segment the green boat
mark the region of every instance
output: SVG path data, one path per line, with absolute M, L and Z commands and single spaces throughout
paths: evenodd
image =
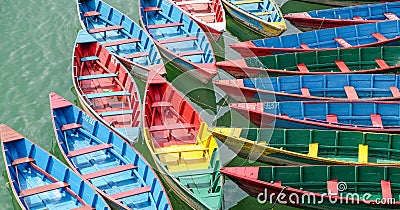
M 251 128 L 220 128 L 209 128 L 209 131 L 217 138 L 223 142 L 232 150 L 238 153 L 239 156 L 266 163 L 276 165 L 305 165 L 332 164 L 347 165 L 351 164 L 368 165 L 398 165 L 400 162 L 400 135 L 396 134 L 374 133 L 347 131 L 321 130 L 285 129 Z
M 388 2 L 391 0 L 360 0 L 356 1 L 352 0 L 294 0 L 297 1 L 305 2 L 309 3 L 323 5 L 339 7 L 354 6 L 354 5 L 367 4 L 375 4 L 381 2 Z
M 398 200 L 400 193 L 400 168 L 387 166 L 317 166 L 282 166 L 248 167 L 226 167 L 221 169 L 221 173 L 227 176 L 252 196 L 257 198 L 260 203 L 270 202 L 308 209 L 327 209 L 331 210 L 336 209 L 344 210 L 351 209 L 400 209 L 400 203 Z
M 291 53 L 268 56 L 256 57 L 217 62 L 217 66 L 221 68 L 230 74 L 237 78 L 242 78 L 253 77 L 264 74 L 271 76 L 288 75 L 305 75 L 338 74 L 358 74 L 367 73 L 369 74 L 376 73 L 397 72 L 400 68 L 400 47 L 395 46 L 391 47 L 381 47 L 359 48 L 343 49 L 295 53 Z

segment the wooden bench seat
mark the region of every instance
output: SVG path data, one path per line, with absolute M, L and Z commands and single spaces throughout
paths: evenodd
M 359 144 L 358 155 L 358 163 L 368 163 L 368 145 Z
M 130 54 L 126 55 L 121 56 L 128 59 L 140 58 L 138 57 L 144 57 L 149 55 L 149 52 L 138 52 L 136 53 L 135 53 Z
M 151 29 L 155 29 L 162 28 L 173 27 L 182 26 L 185 24 L 176 22 L 174 23 L 158 24 L 152 25 L 148 25 L 148 27 L 146 28 Z
M 375 33 L 370 34 L 380 42 L 388 41 L 388 39 L 381 34 L 377 32 Z
M 353 46 L 347 42 L 347 41 L 342 38 L 334 38 L 335 41 L 344 48 L 349 48 Z
M 144 187 L 138 188 L 136 189 L 123 192 L 115 194 L 110 195 L 110 197 L 117 200 L 120 199 L 124 198 L 141 194 L 146 193 L 151 191 L 151 187 L 150 186 L 146 186 Z
M 200 4 L 210 4 L 213 2 L 209 0 L 188 0 L 190 1 L 186 1 L 174 2 L 179 6 L 187 5 Z
M 400 18 L 395 14 L 390 12 L 386 12 L 382 14 L 389 20 L 400 20 Z
M 196 17 L 203 17 L 214 16 L 217 14 L 214 12 L 210 13 L 193 13 L 192 15 Z
M 337 115 L 335 114 L 329 114 L 327 115 L 326 116 L 326 121 L 330 123 L 338 123 Z
M 195 51 L 185 52 L 178 53 L 179 56 L 182 57 L 187 56 L 200 55 L 204 53 L 204 51 L 200 50 L 199 51 Z
M 301 87 L 301 92 L 303 96 L 311 96 L 311 95 L 308 88 L 307 87 L 303 87 L 302 89 Z
M 371 120 L 373 126 L 380 127 L 382 128 L 383 126 L 382 120 L 380 114 L 370 114 Z
M 112 42 L 108 42 L 103 44 L 104 47 L 108 47 L 120 45 L 134 43 L 141 41 L 137 38 L 132 38 L 130 39 L 124 39 Z
M 78 77 L 78 81 L 87 80 L 99 79 L 108 78 L 117 77 L 117 74 L 113 73 L 110 73 L 106 74 L 98 74 L 88 75 L 80 76 Z
M 159 7 L 146 7 L 148 8 L 144 8 L 144 12 L 158 11 L 162 11 L 163 10 Z
M 262 16 L 271 15 L 272 13 L 268 11 L 263 11 L 265 12 L 258 12 L 252 13 L 257 16 Z
M 91 29 L 87 32 L 91 33 L 89 34 L 104 32 L 115 30 L 120 30 L 124 28 L 123 26 L 117 25 L 113 25 L 115 26 L 110 26 L 98 28 Z
M 335 63 L 338 68 L 341 72 L 346 73 L 350 72 L 350 70 L 347 65 L 346 65 L 344 61 L 340 60 L 335 60 Z
M 313 157 L 318 157 L 319 144 L 317 143 L 313 143 L 309 144 L 309 149 L 308 156 Z
M 335 180 L 331 180 L 327 181 L 327 190 L 328 195 L 338 195 L 339 191 L 338 193 L 338 182 L 339 184 L 338 180 L 334 179 Z
M 149 129 L 150 132 L 159 131 L 171 130 L 182 129 L 188 129 L 195 128 L 195 125 L 187 123 L 183 123 L 185 124 L 170 124 L 154 126 L 151 126 Z
M 172 175 L 176 177 L 192 176 L 203 175 L 207 175 L 211 174 L 215 172 L 213 168 L 207 168 L 209 169 L 193 170 L 189 170 L 176 172 L 172 172 Z
M 301 43 L 300 46 L 302 49 L 306 49 L 309 50 L 310 48 L 307 44 L 303 43 Z
M 81 149 L 70 151 L 67 156 L 70 157 L 74 157 L 91 153 L 107 149 L 114 147 L 110 144 L 98 144 L 100 145 L 91 146 Z
M 300 72 L 304 73 L 308 73 L 309 72 L 307 67 L 304 63 L 300 63 L 296 65 L 298 66 L 297 67 Z
M 13 166 L 25 163 L 30 163 L 35 161 L 33 158 L 25 157 L 21 158 L 19 158 L 14 160 L 11 165 Z
M 61 127 L 61 130 L 64 131 L 70 130 L 78 128 L 82 128 L 82 125 L 81 124 L 73 123 L 69 123 L 71 124 L 66 124 Z
M 172 43 L 182 42 L 189 41 L 197 40 L 197 37 L 193 36 L 188 36 L 190 37 L 173 38 L 173 39 L 160 40 L 159 43 L 163 44 Z
M 23 190 L 20 192 L 20 196 L 23 197 L 25 197 L 42 193 L 57 189 L 67 187 L 70 185 L 64 182 L 56 182 L 54 183 L 53 183 L 41 186 L 28 189 Z
M 133 110 L 116 110 L 118 111 L 102 112 L 101 111 L 100 116 L 105 117 L 120 115 L 129 115 L 133 114 Z
M 73 210 L 94 210 L 96 209 L 88 205 L 85 205 L 77 208 L 70 209 Z
M 257 3 L 263 3 L 263 0 L 244 0 L 240 1 L 233 1 L 232 3 L 236 5 L 250 4 Z
M 84 13 L 84 17 L 93 17 L 101 15 L 100 14 L 100 12 L 94 11 L 89 11 Z
M 87 56 L 89 57 L 84 57 L 80 59 L 82 61 L 80 62 L 85 62 L 98 60 L 100 59 L 96 56 Z
M 353 86 L 344 86 L 344 89 L 348 99 L 351 100 L 355 100 L 359 99 L 359 98 L 355 89 Z
M 123 165 L 107 169 L 99 171 L 98 171 L 91 173 L 82 175 L 83 178 L 88 180 L 93 179 L 100 177 L 106 176 L 117 173 L 134 169 L 138 168 L 132 164 L 126 164 L 128 165 Z
M 385 200 L 392 199 L 392 197 L 391 184 L 389 180 L 381 180 L 382 197 L 383 198 L 387 199 Z
M 353 20 L 362 20 L 364 19 L 360 16 L 355 16 L 354 15 Z
M 206 151 L 210 148 L 195 148 L 191 149 L 183 149 L 171 150 L 159 151 L 154 154 L 165 154 L 178 153 L 191 152 L 195 152 Z
M 125 91 L 114 91 L 112 92 L 105 92 L 89 94 L 86 94 L 86 97 L 89 99 L 100 98 L 104 97 L 121 96 L 129 96 L 130 94 L 129 92 Z
M 398 88 L 399 87 L 391 86 L 390 89 L 393 96 L 394 97 L 400 97 L 400 92 Z
M 151 107 L 153 108 L 162 107 L 172 107 L 172 104 L 169 102 L 163 101 L 161 102 L 156 102 L 152 103 Z
M 386 61 L 382 59 L 376 58 L 375 61 L 380 68 L 385 69 L 390 67 L 386 62 Z

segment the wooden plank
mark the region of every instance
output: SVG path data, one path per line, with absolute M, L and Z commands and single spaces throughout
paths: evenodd
M 146 186 L 144 187 L 138 188 L 136 189 L 123 192 L 115 194 L 110 195 L 110 197 L 117 200 L 120 199 L 132 196 L 141 194 L 146 193 L 151 191 L 151 187 L 150 186 Z
M 313 157 L 318 157 L 318 153 L 319 145 L 318 143 L 312 143 L 310 144 L 309 145 L 309 149 L 308 156 Z
M 68 157 L 73 157 L 82 155 L 95 152 L 98 151 L 114 147 L 110 144 L 100 144 L 98 145 L 92 146 L 81 149 L 76 150 L 68 152 Z
M 84 17 L 88 17 L 99 16 L 100 14 L 100 12 L 94 11 L 89 11 L 84 13 Z
M 25 197 L 37 194 L 46 192 L 57 189 L 67 187 L 70 185 L 64 182 L 56 182 L 50 184 L 37 187 L 23 190 L 20 192 L 20 196 L 23 197 Z
M 379 41 L 381 42 L 386 41 L 388 41 L 388 39 L 378 32 L 370 34 Z
M 208 148 L 195 148 L 188 150 L 188 149 L 172 150 L 167 150 L 155 152 L 155 154 L 171 154 L 176 153 L 189 152 L 193 152 L 206 151 L 210 149 Z
M 358 163 L 368 163 L 368 145 L 359 144 L 358 155 Z
M 370 114 L 371 120 L 373 126 L 381 127 L 382 129 L 383 125 L 382 120 L 380 114 Z
M 213 12 L 211 13 L 192 13 L 193 16 L 197 17 L 201 17 L 214 16 L 217 14 Z
M 400 92 L 398 88 L 399 87 L 391 86 L 390 89 L 393 96 L 394 97 L 400 97 Z
M 81 124 L 73 123 L 69 124 L 66 124 L 61 127 L 61 130 L 63 131 L 79 128 L 83 127 L 82 126 Z
M 96 56 L 89 56 L 87 57 L 83 57 L 79 60 L 81 60 L 81 62 L 85 62 L 98 60 L 100 59 Z
M 375 60 L 377 64 L 380 68 L 385 69 L 390 67 L 385 61 L 385 60 L 377 58 Z
M 99 98 L 105 97 L 118 96 L 129 96 L 130 94 L 129 92 L 125 91 L 114 91 L 112 92 L 105 92 L 89 94 L 86 94 L 86 96 L 88 99 Z
M 364 19 L 360 16 L 355 16 L 354 15 L 353 20 L 362 20 Z
M 263 11 L 265 12 L 258 12 L 252 13 L 257 16 L 262 16 L 271 15 L 272 13 L 268 11 Z
M 129 115 L 133 114 L 133 110 L 119 110 L 115 111 L 104 112 L 98 113 L 103 117 L 113 116 L 120 115 Z
M 182 123 L 184 124 L 170 124 L 154 126 L 151 126 L 149 129 L 150 132 L 158 131 L 171 130 L 182 129 L 186 129 L 195 128 L 195 125 L 187 123 Z
M 156 102 L 152 103 L 151 107 L 153 108 L 162 107 L 172 107 L 172 104 L 169 102 L 163 101 L 161 102 Z
M 388 199 L 386 200 L 391 199 L 392 199 L 391 183 L 390 180 L 381 180 L 382 197 L 383 198 Z
M 386 12 L 382 14 L 389 20 L 400 20 L 400 18 L 395 14 L 390 12 Z
M 149 52 L 137 52 L 139 53 L 134 53 L 122 56 L 123 57 L 129 59 L 139 58 L 140 57 L 144 57 L 149 55 Z
M 334 179 L 336 180 L 331 180 L 327 181 L 327 190 L 328 195 L 338 195 L 338 180 Z
M 84 205 L 86 206 L 82 206 L 77 208 L 70 209 L 73 210 L 94 210 L 96 209 L 88 205 Z
M 350 70 L 344 62 L 345 61 L 339 60 L 335 60 L 335 63 L 340 71 L 346 73 L 350 72 Z
M 335 114 L 330 114 L 326 115 L 326 121 L 328 121 L 330 123 L 338 123 L 337 115 Z
M 161 11 L 163 10 L 159 7 L 146 7 L 148 8 L 144 8 L 144 12 L 157 11 Z
M 112 26 L 104 27 L 91 29 L 87 32 L 91 34 L 93 33 L 97 33 L 109 31 L 116 30 L 120 30 L 124 28 L 124 27 L 119 25 L 116 25 Z
M 185 56 L 200 55 L 204 53 L 204 51 L 200 50 L 199 51 L 195 51 L 187 52 L 178 53 L 179 56 L 181 57 Z
M 158 42 L 162 44 L 173 43 L 181 42 L 190 41 L 197 40 L 198 38 L 194 36 L 191 36 L 187 37 L 175 38 L 171 39 L 161 40 Z
M 359 98 L 355 89 L 353 86 L 344 86 L 344 89 L 348 99 L 351 100 L 355 100 L 359 99 Z
M 300 46 L 302 49 L 306 49 L 309 50 L 310 48 L 307 44 L 303 43 L 301 43 Z
M 25 157 L 21 158 L 19 158 L 14 160 L 11 165 L 13 166 L 25 163 L 30 163 L 35 161 L 33 158 Z
M 117 173 L 134 169 L 138 168 L 132 164 L 128 164 L 126 165 L 118 166 L 116 167 L 103 170 L 98 171 L 91 173 L 82 175 L 83 178 L 88 180 L 104 176 L 106 176 Z
M 191 1 L 186 1 L 174 2 L 179 6 L 187 5 L 200 4 L 211 4 L 214 2 L 207 0 L 189 0 Z
M 150 29 L 154 29 L 163 28 L 172 27 L 181 26 L 185 25 L 182 23 L 177 22 L 173 23 L 159 24 L 152 25 L 148 25 L 147 28 Z
M 120 45 L 134 43 L 141 41 L 137 38 L 132 38 L 130 39 L 124 39 L 112 42 L 108 42 L 103 44 L 104 47 L 108 47 Z
M 302 87 L 304 88 L 301 88 L 302 95 L 305 96 L 311 96 L 308 88 L 306 87 Z
M 342 38 L 334 38 L 335 41 L 340 45 L 345 48 L 349 48 L 353 46 L 347 42 L 347 41 Z
M 309 71 L 307 67 L 304 63 L 299 63 L 298 65 L 297 63 L 297 68 L 298 68 L 300 72 L 304 73 L 308 73 Z
M 78 77 L 78 81 L 87 80 L 99 79 L 108 78 L 117 77 L 117 74 L 113 73 L 110 73 L 106 74 L 100 74 L 86 75 L 80 76 Z

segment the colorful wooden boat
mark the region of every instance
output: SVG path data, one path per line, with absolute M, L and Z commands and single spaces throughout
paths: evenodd
M 295 0 L 298 1 L 305 2 L 315 4 L 325 5 L 330 6 L 338 7 L 353 6 L 363 4 L 373 4 L 379 2 L 385 2 L 396 1 L 394 0 L 356 0 L 358 1 L 350 0 Z
M 190 18 L 187 14 L 174 5 L 167 0 L 139 0 L 140 10 L 141 22 L 145 30 L 149 33 L 159 49 L 166 59 L 193 78 L 197 79 L 204 83 L 206 83 L 217 74 L 217 68 L 215 65 L 215 59 L 212 47 L 206 35 L 196 22 Z
M 230 74 L 237 78 L 251 77 L 255 77 L 262 74 L 271 76 L 286 75 L 310 75 L 333 74 L 351 74 L 380 73 L 393 72 L 399 70 L 400 66 L 398 52 L 400 51 L 400 47 L 394 46 L 390 47 L 376 47 L 362 48 L 340 49 L 298 53 L 291 53 L 269 56 L 265 56 L 254 58 L 247 58 L 236 60 L 232 60 L 217 62 L 217 66 L 221 68 Z
M 222 0 L 228 13 L 237 21 L 242 24 L 246 27 L 255 32 L 267 37 L 276 36 L 282 34 L 286 29 L 286 24 L 282 14 L 279 7 L 274 0 Z
M 50 93 L 50 105 L 54 130 L 59 147 L 68 164 L 80 175 L 94 185 L 99 193 L 112 203 L 114 208 L 121 209 L 172 209 L 172 208 L 166 193 L 158 177 L 144 158 L 130 145 L 122 138 L 107 127 L 55 93 Z
M 225 12 L 221 0 L 171 0 L 176 6 L 180 8 L 200 26 L 204 32 L 209 32 L 213 40 L 217 41 L 223 32 L 226 31 L 226 23 Z
M 325 28 L 331 28 L 350 25 L 363 24 L 368 23 L 381 22 L 389 20 L 397 20 L 399 19 L 398 15 L 400 15 L 400 2 L 388 2 L 390 3 L 385 3 L 364 5 L 330 9 L 313 11 L 305 12 L 293 13 L 284 15 L 284 18 L 290 22 L 293 25 L 303 31 L 313 30 L 317 30 Z
M 239 102 L 275 101 L 295 101 L 299 100 L 303 101 L 316 100 L 351 101 L 369 101 L 396 100 L 400 99 L 399 85 L 400 75 L 390 74 L 362 74 L 358 75 L 350 74 L 338 74 L 336 75 L 314 75 L 302 76 L 266 77 L 229 80 L 215 80 L 213 83 Z
M 347 102 L 325 101 L 295 101 L 293 102 L 275 102 L 253 103 L 246 103 L 230 104 L 230 108 L 234 109 L 249 119 L 258 126 L 263 127 L 269 127 L 273 126 L 283 128 L 310 129 L 319 129 L 324 130 L 328 129 L 373 132 L 395 133 L 400 132 L 400 102 L 394 101 L 360 102 Z
M 86 109 L 104 123 L 108 125 L 131 143 L 136 143 L 140 134 L 140 112 L 141 108 L 140 101 L 140 96 L 135 81 L 125 68 L 105 47 L 101 45 L 85 31 L 81 30 L 77 37 L 74 50 L 72 70 L 73 79 L 73 83 L 78 95 L 80 102 L 84 105 Z
M 276 54 L 292 52 L 303 52 L 321 50 L 325 50 L 341 48 L 353 48 L 368 47 L 386 45 L 400 45 L 400 20 L 392 20 L 394 21 L 389 21 L 340 27 L 336 28 L 331 28 L 315 31 L 304 32 L 295 34 L 286 35 L 278 37 L 262 39 L 238 43 L 230 45 L 234 50 L 239 52 L 242 56 L 247 57 L 260 56 Z
M 149 70 L 153 70 L 162 75 L 166 74 L 166 72 L 163 61 L 159 52 L 153 41 L 147 33 L 137 24 L 128 17 L 116 9 L 100 0 L 76 0 L 81 24 L 83 29 L 87 30 L 90 34 L 108 50 L 118 57 L 125 65 L 131 67 L 131 73 L 142 80 L 146 81 L 148 72 Z
M 277 165 L 332 164 L 349 165 L 347 164 L 377 165 L 398 165 L 400 161 L 400 135 L 396 134 L 356 132 L 352 131 L 318 130 L 298 129 L 270 129 L 248 128 L 209 128 L 209 131 L 217 138 L 243 158 L 253 157 L 255 160 L 269 164 Z
M 84 210 L 94 209 L 101 210 L 109 210 L 110 208 L 100 195 L 94 190 L 92 185 L 86 182 L 72 170 L 70 169 L 59 160 L 52 155 L 17 132 L 4 124 L 0 124 L 0 133 L 3 156 L 9 182 L 14 195 L 20 207 L 25 210 L 42 209 L 61 209 Z
M 150 72 L 146 87 L 146 93 L 144 107 L 144 137 L 151 154 L 166 183 L 170 186 L 182 200 L 194 209 L 223 209 L 223 178 L 219 175 L 220 163 L 218 145 L 211 133 L 207 131 L 207 125 L 191 104 L 170 84 L 164 79 L 158 75 Z
M 235 167 L 226 167 L 221 169 L 221 173 L 227 176 L 245 191 L 254 197 L 258 198 L 260 202 L 273 202 L 306 209 L 399 209 L 400 203 L 397 199 L 400 194 L 399 186 L 400 182 L 398 175 L 400 172 L 400 167 L 376 166 L 336 166 L 314 165 L 312 166 L 277 166 Z

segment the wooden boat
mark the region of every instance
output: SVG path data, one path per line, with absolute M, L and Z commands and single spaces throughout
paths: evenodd
M 283 33 L 286 29 L 286 24 L 282 14 L 279 7 L 274 0 L 222 0 L 228 13 L 237 21 L 246 27 L 255 32 L 267 37 L 277 36 Z
M 86 31 L 81 30 L 77 36 L 72 63 L 72 67 L 73 83 L 78 95 L 80 102 L 84 105 L 86 109 L 104 123 L 108 125 L 131 143 L 136 143 L 140 134 L 140 112 L 141 108 L 140 101 L 140 96 L 135 81 L 122 64 L 91 36 Z
M 293 25 L 303 31 L 313 30 L 317 30 L 325 28 L 331 28 L 350 25 L 363 24 L 368 23 L 381 22 L 389 20 L 397 20 L 399 19 L 398 15 L 400 15 L 400 2 L 387 2 L 389 3 L 384 3 L 364 5 L 330 9 L 313 11 L 305 12 L 293 13 L 284 15 L 284 18 L 290 22 Z
M 223 178 L 219 175 L 220 163 L 218 145 L 211 133 L 207 131 L 207 125 L 191 104 L 170 84 L 164 79 L 158 75 L 150 72 L 146 87 L 146 93 L 144 107 L 144 138 L 157 167 L 163 176 L 164 180 L 177 195 L 186 203 L 194 209 L 223 209 Z
M 187 14 L 174 5 L 167 0 L 158 0 L 154 1 L 148 0 L 139 0 L 140 10 L 141 22 L 145 30 L 149 33 L 159 49 L 166 59 L 193 78 L 205 83 L 206 83 L 217 74 L 217 68 L 215 65 L 215 59 L 212 47 L 206 35 L 196 22 L 190 18 Z
M 396 200 L 400 193 L 398 188 L 400 181 L 397 176 L 400 172 L 400 167 L 376 166 L 337 166 L 313 165 L 311 166 L 276 166 L 234 167 L 226 167 L 221 169 L 221 172 L 232 180 L 241 188 L 252 196 L 258 198 L 260 202 L 267 202 L 282 204 L 307 209 L 399 209 L 400 202 Z
M 396 100 L 400 99 L 400 92 L 396 91 L 400 88 L 400 75 L 390 74 L 362 74 L 358 75 L 348 74 L 339 74 L 337 75 L 318 75 L 298 76 L 270 77 L 251 78 L 231 80 L 215 80 L 213 83 L 239 102 L 275 101 L 299 101 L 322 100 L 345 101 L 369 101 Z
M 226 31 L 226 23 L 225 12 L 221 0 L 171 0 L 174 4 L 182 10 L 198 24 L 204 32 L 209 32 L 213 40 L 217 41 L 220 37 L 223 32 Z
M 153 70 L 161 75 L 165 75 L 166 71 L 164 65 L 161 55 L 150 36 L 136 23 L 118 10 L 100 0 L 76 0 L 78 9 L 78 13 L 82 27 L 107 49 L 120 59 L 125 65 L 131 67 L 131 73 L 143 81 L 147 81 L 147 75 L 149 70 Z
M 96 190 L 103 196 L 112 203 L 114 208 L 121 209 L 172 209 L 172 208 L 166 193 L 158 177 L 144 158 L 131 146 L 117 134 L 57 94 L 51 92 L 50 97 L 50 104 L 52 116 L 53 127 L 59 147 L 65 159 L 71 168 L 96 187 Z
M 373 4 L 379 2 L 387 2 L 396 1 L 394 0 L 360 0 L 356 1 L 352 0 L 295 0 L 298 1 L 310 3 L 324 5 L 330 6 L 339 7 L 353 6 L 363 4 Z
M 325 130 L 329 129 L 354 131 L 375 132 L 396 133 L 400 131 L 400 102 L 394 101 L 358 102 L 317 101 L 296 101 L 292 102 L 275 102 L 253 103 L 246 103 L 230 104 L 230 108 L 234 109 L 258 126 L 263 127 L 269 127 L 273 126 L 283 128 L 310 129 L 318 129 Z
M 331 28 L 315 31 L 304 32 L 295 34 L 286 35 L 278 37 L 269 38 L 237 43 L 230 45 L 233 49 L 239 52 L 242 56 L 247 57 L 260 56 L 276 54 L 292 52 L 303 52 L 321 50 L 325 50 L 341 48 L 353 48 L 368 47 L 386 45 L 400 45 L 400 20 L 392 20 L 394 21 L 389 21 L 340 27 L 336 28 Z
M 0 131 L 2 150 L 8 178 L 12 191 L 20 207 L 25 210 L 34 209 L 61 209 L 84 210 L 94 209 L 101 210 L 109 210 L 110 208 L 100 195 L 94 190 L 92 185 L 86 182 L 72 170 L 70 169 L 59 160 L 52 155 L 17 132 L 4 124 L 0 124 Z
M 335 164 L 346 165 L 350 164 L 375 165 L 398 165 L 400 161 L 400 135 L 396 134 L 358 132 L 352 131 L 318 130 L 300 129 L 275 129 L 243 128 L 221 128 L 217 127 L 208 129 L 217 138 L 243 158 L 254 157 L 255 160 L 269 164 L 278 165 L 296 165 L 313 164 L 317 165 L 326 164 Z
M 298 53 L 291 53 L 269 56 L 265 56 L 254 58 L 247 58 L 236 60 L 232 60 L 217 62 L 217 66 L 221 68 L 230 74 L 237 78 L 251 77 L 255 77 L 262 74 L 271 76 L 288 75 L 308 75 L 341 74 L 362 74 L 394 72 L 400 69 L 398 54 L 400 47 L 393 46 L 391 47 L 376 47 L 362 48 L 340 49 Z

